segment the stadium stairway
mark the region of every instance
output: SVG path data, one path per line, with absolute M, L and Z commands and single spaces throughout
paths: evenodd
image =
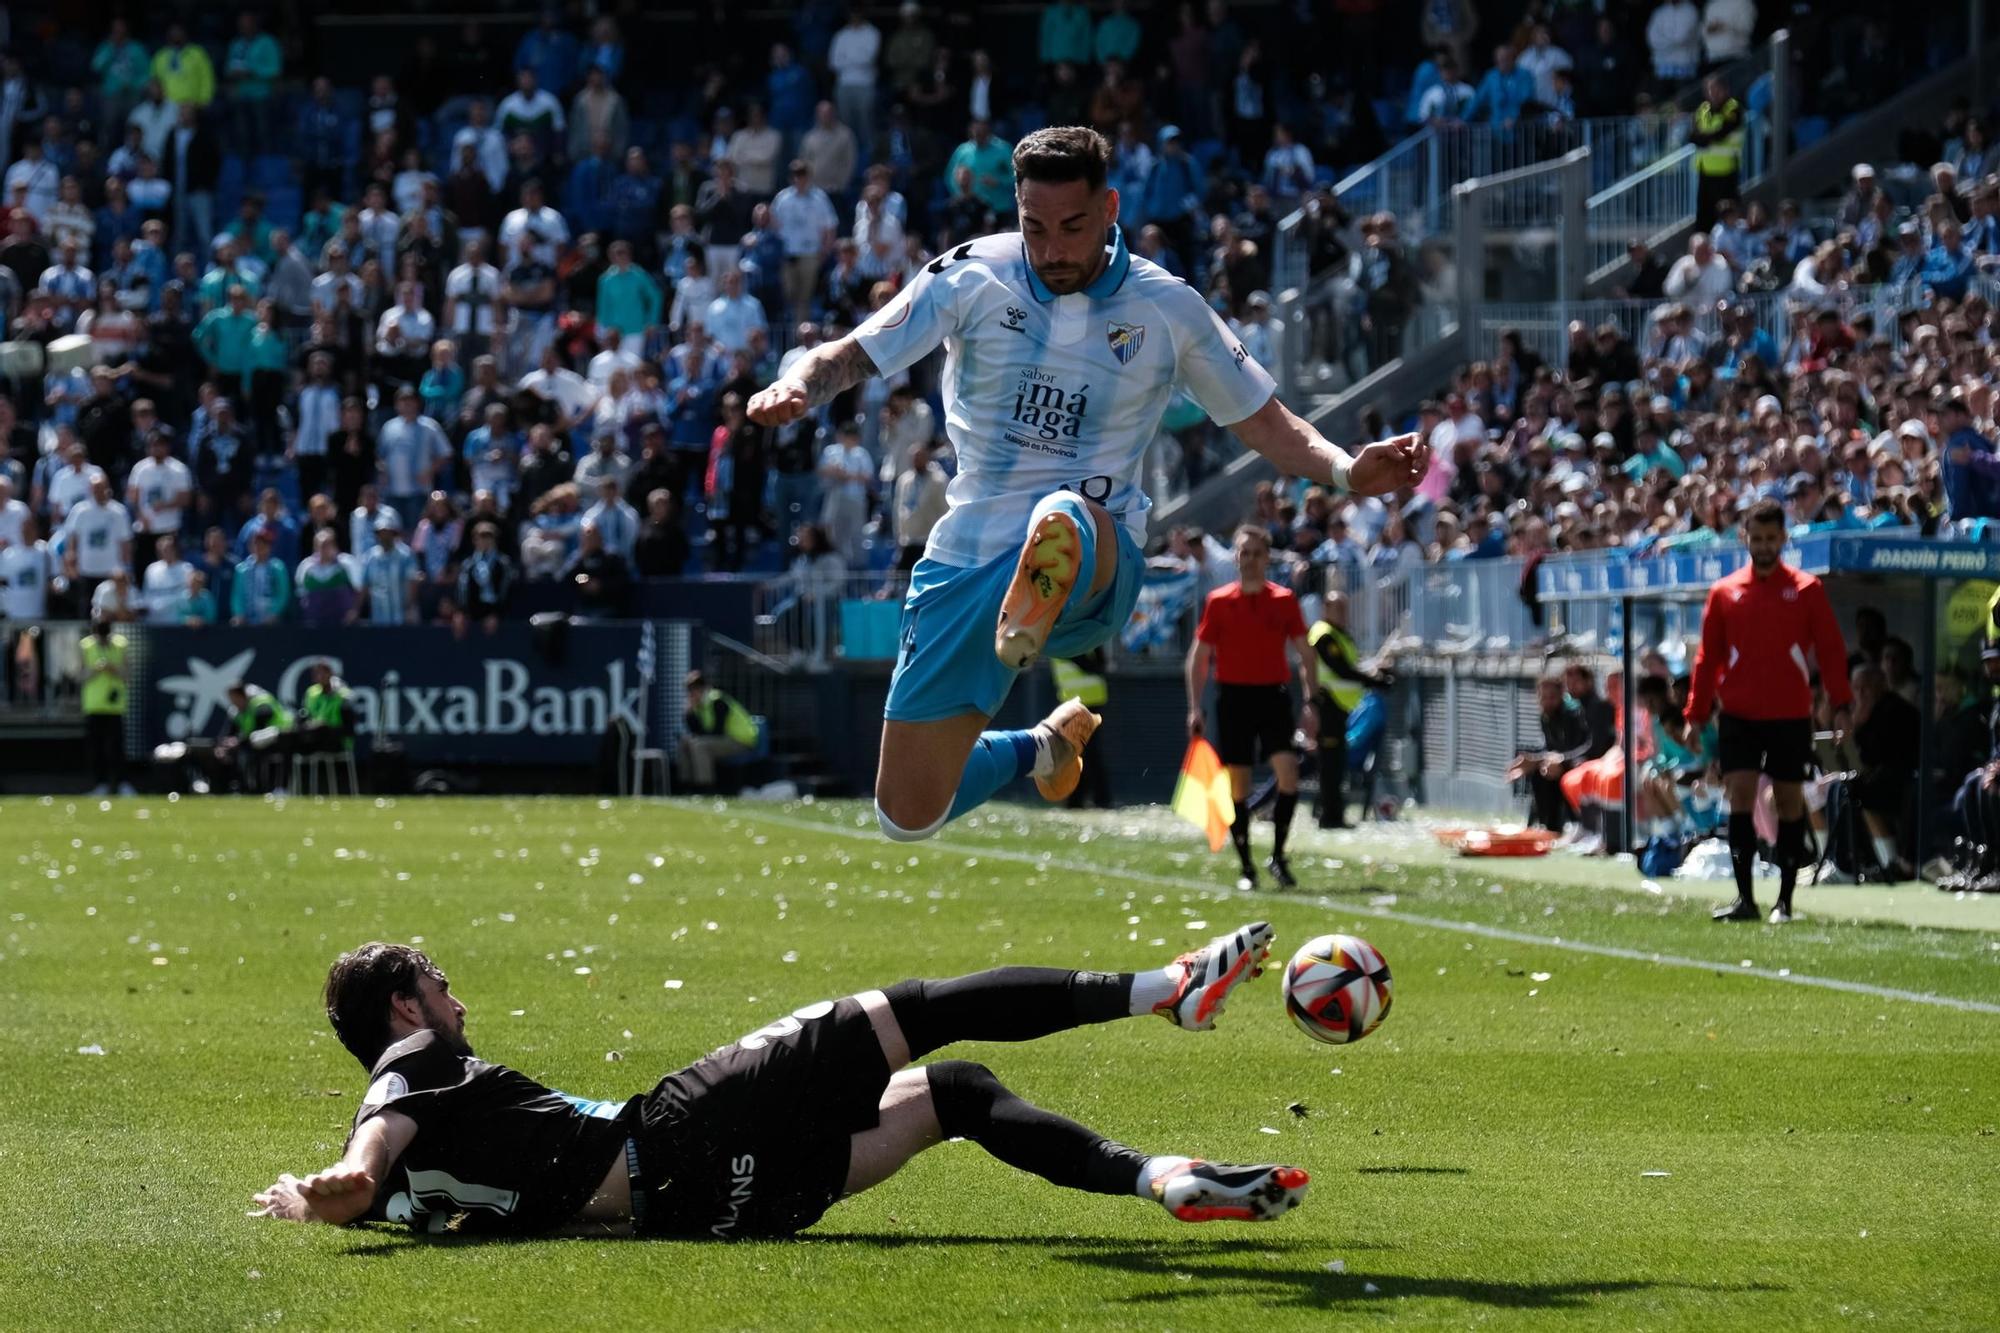
M 749 713 L 764 719 L 764 743 L 751 753 L 727 764 L 727 785 L 752 788 L 789 781 L 801 796 L 827 797 L 852 795 L 850 785 L 821 751 L 818 725 L 819 683 L 813 675 L 713 630 L 706 633 L 702 667 L 714 686 L 737 700 Z

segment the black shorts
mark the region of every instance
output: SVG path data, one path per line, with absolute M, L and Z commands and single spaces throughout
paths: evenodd
M 849 1167 L 851 1134 L 878 1127 L 880 1101 L 891 1073 L 872 1025 L 858 1001 L 850 997 L 803 1008 L 667 1077 L 643 1097 L 633 1137 L 636 1152 L 635 1229 L 639 1234 L 714 1239 L 788 1236 L 814 1223 L 842 1195 Z
M 1218 684 L 1216 710 L 1218 731 L 1217 752 L 1224 765 L 1247 766 L 1280 753 L 1296 753 L 1295 717 L 1287 688 L 1282 685 L 1255 685 Z
M 1807 718 L 1764 720 L 1745 719 L 1723 713 L 1718 721 L 1718 748 L 1720 768 L 1724 774 L 1752 770 L 1763 773 L 1775 782 L 1803 782 L 1812 763 L 1812 724 Z

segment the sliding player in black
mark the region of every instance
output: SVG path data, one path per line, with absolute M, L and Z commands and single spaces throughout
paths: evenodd
M 326 1010 L 335 1032 L 371 1075 L 341 1161 L 302 1180 L 287 1174 L 256 1196 L 257 1216 L 338 1224 L 396 1220 L 423 1232 L 530 1233 L 560 1230 L 721 1239 L 788 1236 L 815 1223 L 832 1203 L 884 1181 L 911 1157 L 945 1138 L 969 1138 L 1006 1163 L 1068 1188 L 1154 1199 L 1179 1221 L 1271 1220 L 1302 1201 L 1308 1173 L 1294 1166 L 1223 1167 L 1182 1156 L 1146 1155 L 1018 1098 L 981 1065 L 950 1059 L 911 1069 L 904 1066 L 956 1040 L 1025 1041 L 1082 1025 L 1154 1013 L 1190 1030 L 1210 1029 L 1234 987 L 1262 971 L 1273 933 L 1261 922 L 1222 936 L 1162 968 L 1126 975 L 1011 966 L 944 981 L 910 981 L 803 1008 L 661 1080 L 651 1091 L 619 1103 L 591 1102 L 551 1090 L 513 1070 L 474 1059 L 464 1034 L 465 1010 L 432 960 L 411 947 L 373 942 L 339 958 L 326 981 Z

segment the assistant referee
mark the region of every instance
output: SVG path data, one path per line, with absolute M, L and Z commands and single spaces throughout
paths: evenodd
M 1744 518 L 1741 537 L 1750 554 L 1750 565 L 1716 582 L 1707 598 L 1685 722 L 1698 730 L 1719 700 L 1718 750 L 1729 811 L 1729 841 L 1737 889 L 1736 902 L 1713 913 L 1720 922 L 1759 919 L 1751 880 L 1758 845 L 1752 813 L 1760 772 L 1772 781 L 1779 825 L 1774 858 L 1781 871 L 1779 898 L 1769 918 L 1774 925 L 1789 922 L 1798 870 L 1808 858 L 1806 811 L 1802 787 L 1812 755 L 1813 674 L 1806 654 L 1814 653 L 1833 709 L 1835 731 L 1845 731 L 1852 694 L 1847 674 L 1845 644 L 1821 581 L 1781 562 L 1786 535 L 1784 510 L 1776 500 L 1757 503 Z
M 1234 807 L 1232 834 L 1246 887 L 1255 887 L 1256 875 L 1250 847 L 1251 814 L 1247 802 L 1252 766 L 1261 751 L 1277 782 L 1274 848 L 1268 866 L 1280 887 L 1296 885 L 1286 858 L 1286 843 L 1297 803 L 1299 759 L 1294 735 L 1300 720 L 1309 736 L 1316 733 L 1313 657 L 1298 601 L 1289 589 L 1267 582 L 1271 551 L 1269 534 L 1257 524 L 1239 526 L 1233 539 L 1240 580 L 1210 592 L 1185 667 L 1190 736 L 1204 733 L 1202 698 L 1212 667 L 1217 684 L 1218 755 L 1230 774 Z M 1287 680 L 1297 679 L 1305 703 L 1302 719 L 1295 720 Z

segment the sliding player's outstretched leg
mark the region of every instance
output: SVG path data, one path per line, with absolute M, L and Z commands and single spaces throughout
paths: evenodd
M 970 1040 L 1012 1042 L 1032 1040 L 1076 1027 L 1155 1013 L 1188 1030 L 1211 1030 L 1234 988 L 1261 974 L 1275 935 L 1267 922 L 1255 922 L 1214 938 L 1208 945 L 1181 955 L 1161 967 L 1133 973 L 1107 973 L 1012 965 L 948 979 L 903 981 L 882 992 L 904 1041 L 904 1060 L 915 1060 L 954 1042 Z
M 1270 1221 L 1302 1202 L 1309 1181 L 1304 1169 L 1287 1165 L 1230 1166 L 1179 1155 L 1148 1155 L 1018 1096 L 981 1063 L 948 1059 L 893 1074 L 881 1097 L 876 1125 L 852 1136 L 845 1192 L 850 1196 L 885 1180 L 910 1157 L 947 1138 L 971 1139 L 1001 1161 L 1066 1188 L 1151 1199 L 1179 1221 Z M 1253 976 L 1269 951 L 1272 934 L 1266 923 L 1252 923 L 1156 969 L 1123 975 L 1015 965 L 947 980 L 906 982 L 861 997 L 892 1068 L 959 1040 L 1026 1041 L 1083 1025 L 1156 1012 L 1190 1028 L 1209 1028 L 1231 988 Z

